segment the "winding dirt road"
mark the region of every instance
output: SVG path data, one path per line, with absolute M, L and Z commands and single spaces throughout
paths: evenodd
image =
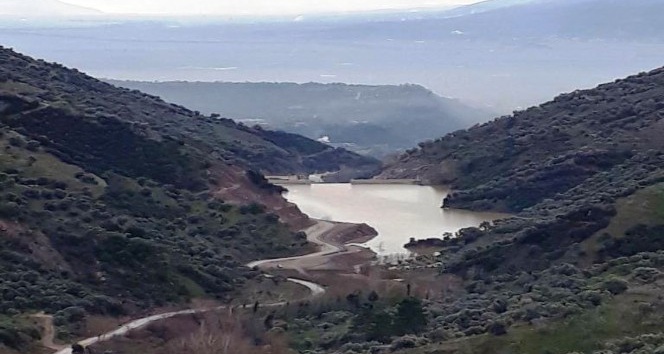
M 134 320 L 123 325 L 114 330 L 98 336 L 88 338 L 77 342 L 79 344 L 85 347 L 101 342 L 110 340 L 112 338 L 124 335 L 133 330 L 142 328 L 151 323 L 170 318 L 175 316 L 210 312 L 228 309 L 228 306 L 219 306 L 219 307 L 200 309 L 193 309 L 177 311 L 159 314 Z M 309 289 L 311 294 L 308 298 L 319 296 L 325 293 L 325 289 L 318 284 L 300 279 L 292 278 L 287 278 L 288 281 L 301 285 Z M 278 307 L 286 305 L 286 301 L 260 305 L 260 307 Z M 72 354 L 71 346 L 57 351 L 54 354 Z M 233 308 L 240 308 L 243 306 L 234 306 Z M 52 326 L 50 331 L 53 331 Z
M 308 240 L 320 246 L 320 251 L 300 256 L 255 261 L 246 265 L 250 267 L 258 267 L 263 269 L 280 268 L 295 269 L 303 273 L 311 267 L 318 265 L 330 256 L 349 251 L 343 246 L 338 246 L 324 241 L 323 237 L 334 230 L 337 224 L 327 221 L 317 221 L 317 223 L 305 230 Z M 115 337 L 124 335 L 133 330 L 141 328 L 151 323 L 180 315 L 202 313 L 222 310 L 230 308 L 226 306 L 219 306 L 214 308 L 182 310 L 154 315 L 134 320 L 123 325 L 112 331 L 82 340 L 77 343 L 85 347 L 101 342 L 107 341 Z M 306 287 L 311 293 L 308 298 L 316 297 L 325 293 L 325 289 L 321 285 L 301 279 L 293 278 L 288 278 L 287 281 Z M 287 305 L 286 301 L 261 305 L 261 307 L 277 307 Z M 71 346 L 66 348 L 58 350 L 53 354 L 72 354 Z M 50 331 L 54 331 L 51 324 Z
M 346 247 L 334 245 L 323 240 L 323 236 L 334 230 L 337 225 L 333 222 L 318 220 L 316 224 L 306 229 L 307 240 L 319 246 L 320 250 L 316 252 L 300 256 L 261 260 L 250 262 L 247 266 L 251 268 L 256 267 L 263 269 L 277 268 L 294 269 L 302 273 L 307 269 L 319 264 L 321 260 L 329 256 L 338 254 L 344 251 Z

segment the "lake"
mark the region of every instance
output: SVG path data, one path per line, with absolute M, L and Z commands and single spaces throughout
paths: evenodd
M 505 217 L 505 214 L 467 211 L 441 208 L 442 201 L 450 190 L 438 187 L 410 185 L 366 184 L 313 184 L 309 185 L 287 185 L 288 192 L 284 195 L 289 201 L 294 203 L 305 213 L 313 218 L 336 221 L 359 223 L 366 223 L 376 229 L 379 235 L 365 244 L 379 255 L 388 255 L 408 252 L 403 246 L 412 237 L 419 239 L 433 237 L 441 237 L 444 232 L 454 232 L 462 228 L 478 225 L 482 222 Z

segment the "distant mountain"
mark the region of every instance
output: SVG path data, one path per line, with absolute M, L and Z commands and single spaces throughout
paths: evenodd
M 375 85 L 414 82 L 474 106 L 504 113 L 541 102 L 559 93 L 608 81 L 661 64 L 661 54 L 664 50 L 664 31 L 660 15 L 664 2 L 655 0 L 571 0 L 517 2 L 495 0 L 449 11 L 424 11 L 373 17 L 353 16 L 302 21 L 235 23 L 204 21 L 114 19 L 104 23 L 97 21 L 78 21 L 75 26 L 53 26 L 15 21 L 22 30 L 11 29 L 10 20 L 0 21 L 0 42 L 24 52 L 78 67 L 98 77 L 147 81 L 304 82 L 343 82 Z
M 462 6 L 442 12 L 443 17 L 449 17 L 464 16 L 476 14 L 494 10 L 509 7 L 544 1 L 555 1 L 553 0 L 486 0 L 473 4 Z
M 458 101 L 441 97 L 418 85 L 382 86 L 310 83 L 304 84 L 284 83 L 160 82 L 108 81 L 116 85 L 150 93 L 208 114 L 215 113 L 239 119 L 249 125 L 257 124 L 300 134 L 315 139 L 319 139 L 360 152 L 381 156 L 413 145 L 419 141 L 424 140 L 486 120 L 490 113 L 466 106 Z
M 634 40 L 655 39 L 664 40 L 664 23 L 658 20 L 658 15 L 664 11 L 664 2 L 657 0 L 635 0 L 631 1 L 617 0 L 490 0 L 487 1 L 443 12 L 444 19 L 439 22 L 442 27 L 453 28 L 471 37 L 492 38 L 496 37 L 509 38 L 558 37 L 582 39 L 630 39 Z
M 103 13 L 94 9 L 78 6 L 55 0 L 3 0 L 0 9 L 0 17 L 8 16 L 14 16 L 30 18 L 33 17 L 70 17 L 93 16 L 101 15 Z

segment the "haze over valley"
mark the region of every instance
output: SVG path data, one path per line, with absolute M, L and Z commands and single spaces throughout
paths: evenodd
M 245 83 L 164 82 L 160 83 L 125 81 L 108 81 L 113 84 L 157 95 L 170 102 L 174 102 L 208 114 L 219 114 L 225 117 L 232 117 L 248 125 L 259 125 L 270 129 L 278 129 L 300 134 L 332 145 L 349 149 L 356 152 L 381 158 L 409 148 L 422 141 L 435 138 L 446 133 L 487 120 L 493 113 L 464 105 L 456 100 L 443 98 L 420 86 L 415 85 L 379 86 L 335 84 Z
M 0 31 L 0 41 L 23 52 L 77 67 L 99 78 L 157 81 L 308 82 L 337 82 L 367 84 L 420 84 L 442 96 L 455 98 L 475 106 L 502 113 L 539 103 L 559 93 L 584 88 L 658 66 L 664 46 L 664 29 L 656 14 L 662 13 L 662 2 L 654 0 L 618 1 L 592 0 L 568 1 L 537 0 L 521 2 L 494 0 L 488 4 L 474 5 L 463 10 L 357 14 L 352 16 L 316 15 L 265 20 L 249 18 L 223 23 L 192 17 L 153 18 L 112 16 L 107 20 L 77 20 L 69 24 L 55 26 L 6 21 Z

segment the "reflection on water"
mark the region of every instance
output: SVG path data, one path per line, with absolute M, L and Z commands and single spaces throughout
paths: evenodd
M 483 221 L 505 217 L 501 214 L 472 212 L 471 211 L 440 209 L 442 201 L 448 191 L 442 188 L 425 186 L 409 185 L 362 185 L 340 184 L 314 184 L 312 185 L 287 185 L 288 191 L 284 196 L 290 201 L 296 204 L 305 213 L 314 218 L 357 223 L 366 223 L 376 229 L 380 235 L 366 244 L 374 251 L 380 255 L 408 252 L 402 247 L 412 237 L 418 238 L 441 237 L 443 232 L 454 232 L 464 227 L 477 226 Z

